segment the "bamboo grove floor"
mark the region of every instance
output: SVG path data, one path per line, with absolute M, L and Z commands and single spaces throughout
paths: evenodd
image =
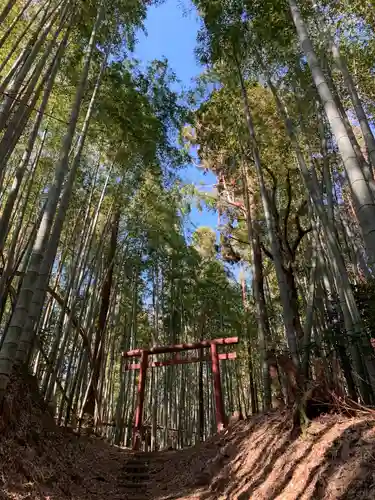
M 13 382 L 7 397 L 6 410 L 0 420 L 0 498 L 16 500 L 90 500 L 146 500 L 199 499 L 203 500 L 246 499 L 262 500 L 375 499 L 375 418 L 365 415 L 354 418 L 347 418 L 341 415 L 325 415 L 315 420 L 301 436 L 295 438 L 291 432 L 291 418 L 288 412 L 273 412 L 238 422 L 200 445 L 185 450 L 140 454 L 135 454 L 129 450 L 112 446 L 97 437 L 78 436 L 68 431 L 56 427 L 53 420 L 44 410 L 31 379 Z

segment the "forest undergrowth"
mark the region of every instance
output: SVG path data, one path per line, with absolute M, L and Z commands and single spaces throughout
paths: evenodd
M 266 412 L 232 424 L 222 432 L 211 437 L 203 443 L 181 450 L 168 450 L 146 454 L 149 460 L 152 473 L 147 492 L 148 498 L 163 500 L 186 499 L 216 500 L 221 499 L 277 499 L 281 500 L 326 499 L 369 499 L 375 496 L 375 416 L 368 410 L 351 417 L 338 413 L 321 415 L 298 435 L 293 430 L 291 411 L 283 409 Z M 0 453 L 0 498 L 18 500 L 25 499 L 42 500 L 131 499 L 120 490 L 124 464 L 135 454 L 130 449 L 114 446 L 94 435 L 79 435 L 68 428 L 57 427 L 41 397 L 34 377 L 24 374 L 13 378 L 6 396 L 1 420 Z

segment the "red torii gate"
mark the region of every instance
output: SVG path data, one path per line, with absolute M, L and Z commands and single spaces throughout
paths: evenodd
M 138 396 L 137 407 L 135 411 L 135 423 L 133 431 L 133 449 L 138 450 L 141 443 L 141 434 L 143 422 L 143 414 L 144 398 L 147 368 L 193 363 L 204 361 L 208 361 L 212 363 L 212 367 L 217 428 L 219 432 L 224 427 L 226 422 L 222 392 L 219 361 L 222 360 L 237 358 L 235 352 L 219 354 L 217 350 L 218 345 L 232 345 L 238 343 L 238 337 L 233 337 L 229 338 L 223 338 L 201 341 L 201 342 L 152 347 L 148 349 L 137 349 L 122 353 L 123 358 L 140 357 L 140 364 L 128 364 L 124 366 L 125 371 L 132 370 L 140 370 L 138 384 Z M 165 361 L 149 363 L 149 357 L 155 354 L 172 353 L 176 353 L 190 350 L 203 349 L 210 348 L 210 356 L 200 357 L 193 357 L 184 359 L 175 357 L 176 358 Z

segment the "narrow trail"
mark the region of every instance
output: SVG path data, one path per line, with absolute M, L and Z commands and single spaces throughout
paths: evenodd
M 150 462 L 149 457 L 145 454 L 137 454 L 130 457 L 125 463 L 123 467 L 123 476 L 120 477 L 118 481 L 119 488 L 124 490 L 126 496 L 135 500 L 144 500 L 148 498 L 148 488 L 150 481 L 150 475 L 149 466 Z
M 7 399 L 6 411 L 0 418 L 0 499 L 21 500 L 229 500 L 363 500 L 375 498 L 375 416 L 371 411 L 351 419 L 340 415 L 325 415 L 312 422 L 301 436 L 291 434 L 291 415 L 286 411 L 258 415 L 230 426 L 226 430 L 191 448 L 145 453 L 136 453 L 128 449 L 114 446 L 95 436 L 78 436 L 71 431 L 56 426 L 53 419 L 46 412 L 37 390 L 28 383 L 16 381 Z

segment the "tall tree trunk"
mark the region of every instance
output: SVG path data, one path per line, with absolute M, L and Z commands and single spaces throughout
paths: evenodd
M 94 418 L 95 412 L 95 391 L 98 387 L 99 380 L 104 351 L 104 338 L 111 296 L 116 250 L 121 211 L 118 208 L 113 215 L 111 236 L 107 258 L 107 271 L 101 292 L 101 303 L 98 322 L 93 355 L 94 359 L 93 375 L 90 385 L 87 400 L 83 412 Z
M 252 253 L 252 269 L 253 273 L 252 282 L 258 325 L 258 334 L 261 363 L 261 368 L 263 387 L 263 395 L 264 407 L 267 411 L 271 406 L 271 383 L 268 364 L 267 346 L 270 338 L 271 338 L 264 291 L 263 268 L 261 246 L 258 232 L 254 230 L 252 208 L 250 202 L 250 198 L 248 177 L 244 163 L 242 166 L 242 175 L 244 186 L 244 195 L 246 211 L 246 217 L 248 238 Z M 252 412 L 255 413 L 255 400 L 254 387 L 251 387 L 252 399 Z M 243 295 L 244 304 L 247 310 L 246 290 L 243 290 Z M 254 386 L 252 380 L 250 385 Z M 243 287 L 245 286 L 245 282 L 243 282 Z
M 18 14 L 6 30 L 0 40 L 0 49 L 1 49 L 11 33 L 16 25 L 23 16 L 33 1 L 34 0 L 28 0 L 24 5 Z M 0 18 L 1 20 L 1 16 L 0 14 Z M 1 25 L 1 21 L 0 19 L 0 23 Z
M 99 89 L 103 72 L 106 62 L 106 58 L 104 58 L 90 102 L 87 110 L 85 119 L 71 167 L 65 187 L 62 196 L 44 258 L 41 264 L 37 281 L 29 310 L 28 317 L 23 330 L 17 351 L 16 360 L 17 364 L 22 364 L 26 358 L 33 341 L 33 331 L 39 319 L 45 297 L 49 277 L 60 239 L 61 234 L 69 203 L 71 197 L 76 176 L 87 134 L 93 109 Z
M 247 92 L 240 65 L 236 54 L 234 54 L 238 75 L 240 82 L 244 109 L 249 135 L 251 141 L 252 149 L 260 190 L 267 227 L 271 243 L 273 257 L 280 294 L 283 312 L 283 317 L 286 336 L 290 352 L 294 364 L 298 369 L 299 363 L 299 359 L 297 341 L 294 325 L 294 315 L 291 306 L 291 299 L 289 295 L 289 289 L 287 285 L 281 259 L 281 250 L 275 225 L 275 221 L 272 212 L 268 193 L 266 188 L 255 131 L 248 99 Z
M 205 422 L 204 416 L 205 412 L 204 407 L 204 394 L 203 371 L 203 353 L 201 348 L 199 356 L 201 360 L 199 364 L 198 392 L 198 430 L 200 442 L 204 440 L 204 432 Z M 205 323 L 205 315 L 202 310 L 199 322 L 199 327 L 200 333 L 199 338 L 202 342 L 204 337 Z
M 18 0 L 8 0 L 0 14 L 0 25 L 3 23 L 17 1 Z
M 24 279 L 6 336 L 0 352 L 0 403 L 4 397 L 16 355 L 19 341 L 28 313 L 30 303 L 32 299 L 39 274 L 39 270 L 45 251 L 56 210 L 67 168 L 70 150 L 75 132 L 85 90 L 87 85 L 88 74 L 95 47 L 98 30 L 101 24 L 103 13 L 103 2 L 101 2 L 93 28 L 88 46 L 81 76 L 77 89 L 67 131 L 64 138 L 58 163 L 56 167 L 54 184 L 50 187 L 47 204 L 36 238 L 27 273 Z
M 304 22 L 297 4 L 295 0 L 288 0 L 291 13 L 300 41 L 302 49 L 306 56 L 312 75 L 315 84 L 323 105 L 337 143 L 345 169 L 352 195 L 356 212 L 362 232 L 371 266 L 375 266 L 375 204 L 373 196 L 359 163 L 341 116 L 328 85 L 325 77 L 315 53 Z
M 327 42 L 334 60 L 343 77 L 345 85 L 347 89 L 363 135 L 372 167 L 375 168 L 375 140 L 368 121 L 365 111 L 346 61 L 345 58 L 341 53 L 338 45 L 334 40 L 330 33 L 327 33 Z M 311 3 L 316 12 L 317 18 L 317 23 L 319 28 L 323 33 L 325 30 L 325 23 L 317 5 L 313 0 Z
M 313 206 L 318 218 L 321 223 L 321 226 L 327 246 L 330 263 L 329 268 L 336 287 L 337 293 L 340 298 L 340 303 L 345 319 L 345 325 L 349 337 L 355 338 L 357 335 L 362 336 L 362 324 L 360 315 L 354 298 L 349 279 L 339 244 L 336 238 L 336 233 L 324 209 L 319 190 L 317 176 L 314 168 L 309 172 L 301 149 L 295 134 L 291 120 L 290 120 L 274 86 L 268 77 L 267 82 L 274 96 L 278 111 L 283 118 L 288 135 L 295 151 L 300 171 L 306 187 L 311 197 Z M 366 398 L 368 393 L 368 387 L 365 382 L 367 376 L 363 371 L 364 367 L 359 354 L 357 345 L 353 344 L 351 345 L 353 360 L 357 375 L 357 383 L 361 388 L 361 392 Z

